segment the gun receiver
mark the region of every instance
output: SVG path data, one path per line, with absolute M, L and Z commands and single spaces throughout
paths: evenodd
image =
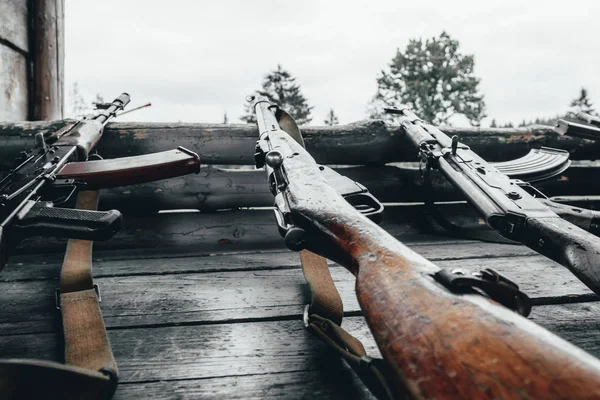
M 260 97 L 254 102 L 259 132 L 259 147 L 265 154 L 265 168 L 269 176 L 269 185 L 275 197 L 279 226 L 282 222 L 302 230 L 302 247 L 342 264 L 356 276 L 356 293 L 367 322 L 390 371 L 393 394 L 396 398 L 442 399 L 489 398 L 517 399 L 528 398 L 557 398 L 584 399 L 600 396 L 600 361 L 536 325 L 472 290 L 456 294 L 440 282 L 452 282 L 456 279 L 402 244 L 362 214 L 332 187 L 331 183 L 300 141 L 279 127 L 277 115 L 282 112 Z M 486 284 L 496 283 L 515 289 L 512 282 L 493 276 Z M 458 280 L 464 283 L 472 279 L 464 276 Z
M 523 244 L 566 267 L 594 292 L 600 295 L 600 239 L 588 232 L 562 219 L 550 208 L 537 199 L 545 197 L 523 181 L 512 180 L 484 160 L 466 146 L 458 142 L 457 136 L 450 138 L 434 126 L 425 124 L 411 111 L 406 108 L 391 108 L 386 111 L 399 115 L 401 127 L 418 151 L 420 160 L 425 166 L 425 179 L 430 169 L 438 169 L 466 198 L 483 216 L 487 224 L 506 238 Z
M 290 203 L 293 199 L 288 198 L 285 190 L 290 184 L 284 164 L 284 159 L 297 157 L 299 152 L 282 153 L 277 144 L 271 139 L 273 132 L 293 138 L 299 148 L 304 148 L 304 143 L 298 127 L 293 119 L 283 110 L 270 104 L 265 98 L 256 99 L 255 106 L 256 112 L 259 117 L 258 124 L 260 134 L 255 149 L 255 161 L 257 168 L 266 168 L 270 189 L 275 198 L 275 214 L 279 230 L 289 248 L 296 251 L 304 249 L 305 233 L 303 228 L 299 227 L 291 211 Z M 328 181 L 331 187 L 358 211 L 366 217 L 378 223 L 382 222 L 383 214 L 383 206 L 364 186 L 341 175 L 328 167 L 319 165 L 318 169 L 321 176 Z

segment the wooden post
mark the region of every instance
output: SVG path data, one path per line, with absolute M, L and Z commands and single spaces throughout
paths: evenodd
M 30 0 L 30 53 L 32 73 L 29 101 L 29 120 L 50 120 L 63 118 L 64 110 L 64 0 Z

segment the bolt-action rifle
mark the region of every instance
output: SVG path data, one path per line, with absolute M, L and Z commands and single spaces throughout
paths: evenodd
M 298 128 L 290 129 L 290 116 L 264 98 L 253 98 L 259 135 L 256 151 L 257 166 L 266 168 L 270 189 L 275 197 L 275 213 L 278 227 L 289 247 L 295 250 L 305 249 L 343 265 L 356 276 L 356 293 L 367 323 L 383 356 L 383 373 L 389 385 L 388 395 L 395 398 L 442 399 L 486 399 L 560 398 L 579 399 L 600 398 L 600 361 L 528 320 L 498 304 L 494 299 L 525 314 L 528 310 L 523 295 L 513 283 L 490 270 L 474 275 L 441 269 L 408 248 L 367 217 L 381 214 L 376 201 L 366 198 L 363 190 L 358 201 L 348 201 L 305 149 Z M 360 370 L 370 370 L 376 364 L 373 359 L 354 349 L 362 346 L 344 345 L 341 352 L 352 352 L 355 356 L 348 357 Z M 341 332 L 327 321 L 313 316 L 309 309 L 306 326 L 328 325 L 329 339 Z
M 0 181 L 0 269 L 4 266 L 11 250 L 23 239 L 32 236 L 51 236 L 90 240 L 107 240 L 121 227 L 121 215 L 117 210 L 97 211 L 53 207 L 68 201 L 77 190 L 99 189 L 146 182 L 178 176 L 199 171 L 200 163 L 198 155 L 184 148 L 139 156 L 126 157 L 113 160 L 101 160 L 99 156 L 90 153 L 101 138 L 106 123 L 130 102 L 129 94 L 123 93 L 112 102 L 98 105 L 99 112 L 84 117 L 68 129 L 45 134 L 40 132 L 35 135 L 35 147 L 28 151 L 23 151 L 17 161 L 16 167 L 7 173 Z

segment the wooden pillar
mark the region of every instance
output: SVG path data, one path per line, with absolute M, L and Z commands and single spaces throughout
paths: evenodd
M 29 120 L 45 120 L 62 119 L 64 114 L 64 0 L 30 0 L 29 11 L 30 15 L 30 32 L 31 83 L 29 101 Z

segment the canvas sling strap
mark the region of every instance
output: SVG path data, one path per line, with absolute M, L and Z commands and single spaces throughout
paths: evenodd
M 69 239 L 60 277 L 60 309 L 62 314 L 64 341 L 64 364 L 54 362 L 28 359 L 13 359 L 0 361 L 0 398 L 21 399 L 109 399 L 113 396 L 117 383 L 117 367 L 111 349 L 99 305 L 99 293 L 92 279 L 92 241 Z M 99 191 L 80 191 L 77 200 L 77 208 L 89 210 L 97 210 Z
M 331 276 L 326 259 L 307 250 L 301 250 L 300 255 L 304 275 L 310 288 L 312 296 L 311 304 L 306 306 L 304 314 L 304 321 L 305 327 L 316 335 L 348 363 L 363 382 L 378 399 L 393 399 L 389 386 L 386 381 L 387 368 L 382 359 L 368 357 L 362 343 L 341 327 L 343 315 L 343 303 Z

